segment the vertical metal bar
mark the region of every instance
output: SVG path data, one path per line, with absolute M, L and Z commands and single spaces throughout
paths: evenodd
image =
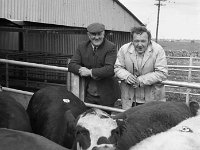
M 68 72 L 66 74 L 66 82 L 67 88 L 70 92 L 71 90 L 71 74 L 72 73 Z M 69 64 L 70 63 L 70 59 L 67 59 L 67 68 Z
M 187 88 L 186 101 L 187 104 L 189 104 L 189 100 L 191 89 L 192 88 Z M 192 68 L 190 67 L 188 73 L 188 82 L 191 82 L 191 80 Z M 192 62 L 193 58 L 191 55 L 189 62 L 189 66 L 193 66 L 192 65 Z

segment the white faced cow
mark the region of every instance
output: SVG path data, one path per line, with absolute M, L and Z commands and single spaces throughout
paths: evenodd
M 116 144 L 119 137 L 119 129 L 116 120 L 113 120 L 110 115 L 103 111 L 98 109 L 91 109 L 80 115 L 76 127 L 76 133 L 74 145 L 74 149 L 76 149 L 76 145 L 79 144 L 82 149 L 93 150 L 97 150 L 102 149 L 106 150 L 107 149 L 112 150 L 110 149 L 115 149 L 115 144 Z

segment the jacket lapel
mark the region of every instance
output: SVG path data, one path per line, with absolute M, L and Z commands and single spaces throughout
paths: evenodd
M 132 46 L 132 42 L 129 47 L 128 52 L 130 53 L 129 57 L 130 55 L 130 60 L 132 61 L 132 65 L 134 62 L 134 67 L 138 70 L 139 69 L 138 66 L 138 62 L 137 62 L 135 50 L 133 44 Z M 132 66 L 132 68 L 133 68 L 133 67 Z
M 152 49 L 151 45 L 149 46 L 148 47 L 145 53 L 144 54 L 143 61 L 142 59 L 142 64 L 141 68 L 143 68 L 145 64 L 150 57 L 152 53 Z

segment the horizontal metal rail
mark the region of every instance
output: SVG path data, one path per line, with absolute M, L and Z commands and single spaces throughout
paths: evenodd
M 68 68 L 64 67 L 61 67 L 49 65 L 39 64 L 35 63 L 25 62 L 18 61 L 5 59 L 0 59 L 0 62 L 5 63 L 7 63 L 11 64 L 24 66 L 35 67 L 39 68 L 50 69 L 64 71 L 68 71 Z M 200 69 L 200 66 L 189 66 L 173 65 L 168 65 L 168 68 L 189 68 Z
M 60 67 L 51 65 L 38 64 L 36 63 L 24 62 L 12 60 L 2 59 L 0 59 L 0 62 L 5 63 L 17 65 L 26 66 L 39 68 L 48 69 L 57 70 L 64 71 L 68 71 L 68 68 L 64 67 Z
M 84 102 L 87 107 L 96 108 L 97 108 L 110 111 L 115 112 L 123 112 L 126 110 L 111 107 L 98 105 L 94 104 L 86 103 Z M 31 96 L 35 93 L 31 92 L 25 91 L 9 88 L 5 87 L 2 87 L 2 90 L 5 91 L 13 92 L 14 93 L 27 95 Z
M 181 87 L 194 88 L 200 89 L 200 83 L 196 83 L 192 82 L 191 83 L 187 82 L 171 81 L 167 80 L 162 82 L 163 83 L 166 85 L 177 86 Z
M 68 71 L 68 68 L 64 67 L 61 67 L 48 65 L 33 63 L 17 61 L 14 60 L 0 59 L 0 62 L 8 64 L 11 64 L 24 66 L 35 67 L 39 68 L 55 70 L 64 71 Z M 171 81 L 167 80 L 162 82 L 165 83 L 163 84 L 170 86 L 175 86 L 191 88 L 196 88 L 200 89 L 200 83 L 191 83 L 187 82 Z M 119 109 L 110 107 L 97 105 L 93 104 L 85 103 L 87 107 L 93 107 L 102 109 L 117 112 L 121 112 L 125 111 L 123 109 Z M 32 94 L 34 93 L 25 91 L 13 89 L 5 87 L 1 88 L 6 91 L 9 91 L 23 94 L 28 95 L 34 95 Z M 168 65 L 168 67 L 177 68 L 199 68 L 200 70 L 200 66 L 184 66 Z
M 187 95 L 189 93 L 184 92 L 180 92 L 168 91 L 164 91 L 167 93 L 180 94 Z M 200 96 L 200 94 L 190 93 L 189 94 L 189 95 L 196 96 Z
M 169 59 L 190 59 L 190 58 L 198 60 L 196 59 L 200 59 L 200 57 L 185 57 L 171 56 L 165 56 Z
M 33 67 L 48 69 L 58 70 L 63 71 L 68 71 L 68 68 L 64 67 L 53 66 L 49 65 L 39 64 L 26 62 L 16 61 L 14 60 L 0 59 L 0 62 L 5 63 L 19 65 Z M 178 86 L 182 87 L 195 88 L 200 88 L 200 83 L 191 83 L 187 82 L 171 81 L 167 80 L 162 82 L 166 85 Z M 200 68 L 200 66 L 181 66 L 179 67 L 186 68 L 184 67 L 189 68 Z M 169 67 L 176 67 L 176 65 L 169 65 Z
M 188 66 L 174 65 L 168 65 L 168 68 L 189 68 L 200 69 L 200 66 Z

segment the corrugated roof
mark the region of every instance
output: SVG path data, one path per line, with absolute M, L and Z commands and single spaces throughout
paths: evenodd
M 121 3 L 117 0 L 16 0 L 0 0 L 0 18 L 15 19 L 24 21 L 37 22 L 41 23 L 61 25 L 75 27 L 87 27 L 89 23 L 96 22 L 100 22 L 105 24 L 107 30 L 124 31 L 129 31 L 131 27 L 138 25 L 143 25 L 143 23 L 133 14 Z

